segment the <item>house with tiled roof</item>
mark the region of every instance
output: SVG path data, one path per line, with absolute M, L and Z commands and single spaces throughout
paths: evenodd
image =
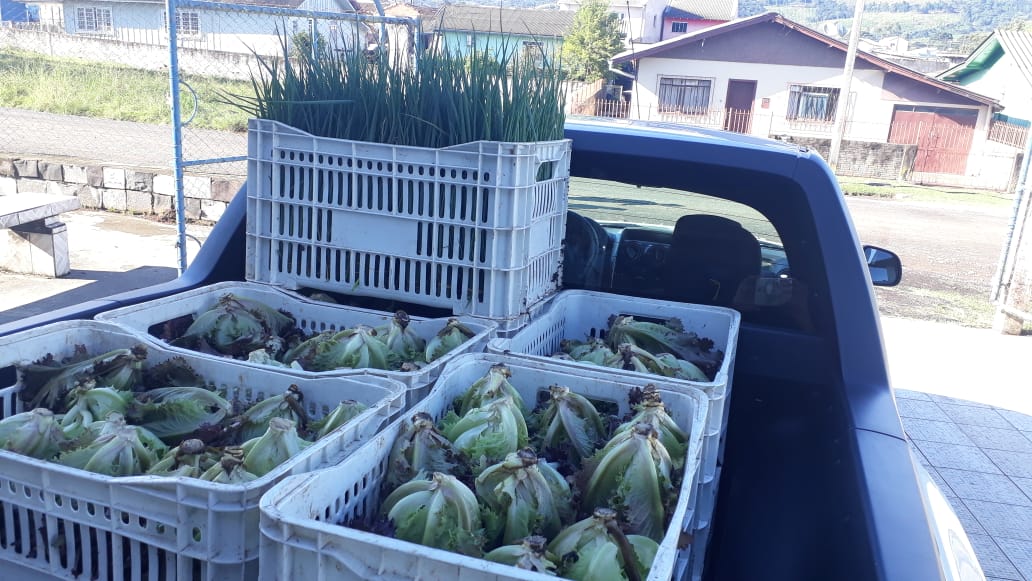
M 555 55 L 561 47 L 564 37 L 573 25 L 574 13 L 565 11 L 503 8 L 490 6 L 456 5 L 446 5 L 439 10 L 427 25 L 434 37 L 434 42 L 438 48 L 450 51 L 454 54 L 466 54 L 475 48 L 480 51 L 493 51 L 505 48 L 523 50 L 529 54 Z
M 629 47 L 644 43 L 652 43 L 660 40 L 660 28 L 662 21 L 662 14 L 668 0 L 608 0 L 610 13 L 614 14 L 620 19 L 621 31 L 624 35 L 625 45 Z M 558 0 L 557 4 L 562 11 L 571 12 L 577 12 L 583 0 Z
M 998 100 L 1003 109 L 994 116 L 990 134 L 990 140 L 1022 149 L 1026 146 L 1032 122 L 1032 31 L 996 30 L 987 38 L 962 62 L 938 75 L 940 79 L 992 97 Z
M 979 158 L 994 114 L 1001 108 L 997 98 L 923 74 L 865 52 L 858 50 L 848 95 L 844 93 L 847 45 L 771 11 L 691 32 L 619 54 L 610 60 L 613 66 L 629 68 L 635 78 L 630 91 L 629 116 L 633 118 L 708 126 L 754 135 L 829 143 L 844 107 L 843 131 L 846 140 L 872 144 L 912 145 L 914 174 L 949 174 L 957 177 L 953 183 L 974 185 L 988 179 L 1009 179 L 1015 158 Z M 871 158 L 864 163 L 882 163 Z
M 621 20 L 626 46 L 630 48 L 644 44 L 651 44 L 687 32 L 733 20 L 738 17 L 738 0 L 608 0 L 611 12 Z M 558 5 L 562 10 L 575 11 L 580 7 L 582 0 L 559 0 Z
M 317 37 L 339 47 L 362 35 L 360 24 L 355 20 L 348 20 L 345 16 L 357 12 L 350 0 L 238 0 L 232 3 L 214 3 L 209 7 L 190 6 L 177 9 L 175 25 L 179 47 L 227 53 L 275 55 L 282 52 L 281 34 L 284 30 L 289 37 L 311 35 L 311 19 L 274 13 L 275 9 L 307 10 L 343 15 L 339 21 L 332 18 L 317 20 Z M 167 46 L 168 40 L 164 0 L 48 0 L 36 1 L 30 0 L 26 3 L 38 10 L 40 23 L 45 29 L 83 38 L 120 43 Z M 244 12 L 238 8 L 255 7 L 266 12 Z
M 658 40 L 663 40 L 737 19 L 739 7 L 738 0 L 670 0 L 662 14 L 662 26 Z

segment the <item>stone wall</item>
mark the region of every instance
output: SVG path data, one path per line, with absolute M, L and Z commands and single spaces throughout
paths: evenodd
M 866 142 L 844 140 L 841 145 L 838 166 L 835 173 L 842 176 L 861 177 L 889 180 L 909 179 L 913 171 L 913 167 L 917 152 L 917 145 L 912 145 Z M 790 137 L 786 141 L 805 146 L 815 151 L 825 159 L 829 157 L 831 140 L 824 138 Z
M 12 158 L 0 156 L 0 195 L 19 193 L 50 193 L 77 196 L 83 208 L 97 209 L 151 216 L 164 216 L 174 212 L 175 186 L 171 172 L 111 165 L 89 164 L 37 157 Z M 213 222 L 219 219 L 230 202 L 244 184 L 240 179 L 214 177 L 207 175 L 184 175 L 184 213 L 187 219 Z

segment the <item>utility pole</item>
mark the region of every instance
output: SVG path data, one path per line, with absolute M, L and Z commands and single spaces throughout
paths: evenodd
M 1012 214 L 990 296 L 996 306 L 996 310 L 993 322 L 993 329 L 1004 334 L 1019 334 L 1024 322 L 1032 320 L 1032 316 L 1027 305 L 1011 305 L 1010 291 L 1015 274 L 1014 270 L 1018 254 L 1023 250 L 1022 245 L 1032 244 L 1032 229 L 1027 221 L 1029 214 L 1029 199 L 1032 195 L 1032 171 L 1030 167 L 1032 160 L 1032 132 L 1027 139 L 1027 143 L 1019 174 Z
M 845 62 L 843 86 L 837 103 L 834 126 L 828 162 L 833 172 L 837 171 L 838 162 L 845 125 L 845 117 L 847 113 L 855 60 L 859 39 L 864 0 L 855 0 L 855 7 Z

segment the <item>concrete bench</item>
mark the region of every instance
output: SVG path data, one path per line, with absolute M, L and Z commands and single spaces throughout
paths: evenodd
M 57 218 L 63 213 L 80 208 L 78 197 L 70 196 L 35 193 L 0 195 L 0 230 L 7 231 L 0 234 L 0 268 L 13 272 L 58 277 L 68 274 L 70 268 L 66 225 Z

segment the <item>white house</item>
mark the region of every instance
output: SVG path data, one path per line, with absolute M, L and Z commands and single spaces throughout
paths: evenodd
M 240 4 L 240 10 L 218 6 L 189 6 L 177 10 L 176 31 L 180 47 L 233 53 L 273 55 L 282 52 L 281 35 L 293 39 L 311 37 L 313 28 L 319 33 L 315 36 L 336 47 L 350 43 L 353 38 L 362 38 L 363 30 L 357 21 L 347 19 L 347 15 L 356 13 L 349 0 L 251 0 Z M 85 37 L 149 45 L 167 45 L 165 3 L 160 0 L 47 0 L 29 3 L 39 8 L 40 22 L 47 29 Z M 342 15 L 338 18 L 312 19 L 275 13 L 276 9 L 308 10 Z
M 636 77 L 631 94 L 629 117 L 706 125 L 763 136 L 831 137 L 844 82 L 846 44 L 770 12 L 695 31 L 636 50 L 623 52 L 612 59 L 614 66 L 633 63 Z M 917 172 L 964 174 L 978 169 L 966 167 L 972 144 L 983 141 L 994 112 L 1000 107 L 995 99 L 913 71 L 860 50 L 857 56 L 846 109 L 845 139 L 881 143 L 909 143 L 918 145 Z
M 961 63 L 939 74 L 938 78 L 997 99 L 1004 109 L 994 117 L 989 139 L 1020 148 L 1025 146 L 1032 120 L 1032 32 L 997 30 L 984 41 Z
M 663 9 L 661 30 L 658 40 L 663 40 L 737 19 L 739 8 L 739 0 L 669 0 L 668 5 Z
M 663 17 L 663 12 L 669 0 L 609 0 L 610 12 L 616 15 L 620 18 L 625 36 L 624 41 L 626 46 L 630 47 L 640 44 L 654 43 L 660 40 Z M 575 11 L 581 6 L 581 0 L 559 0 L 558 5 L 561 10 L 570 10 Z
M 625 35 L 625 45 L 629 48 L 645 44 L 652 44 L 668 38 L 735 19 L 738 14 L 738 0 L 609 0 L 610 12 L 617 15 L 622 21 Z M 558 5 L 561 10 L 578 10 L 583 0 L 559 0 Z

